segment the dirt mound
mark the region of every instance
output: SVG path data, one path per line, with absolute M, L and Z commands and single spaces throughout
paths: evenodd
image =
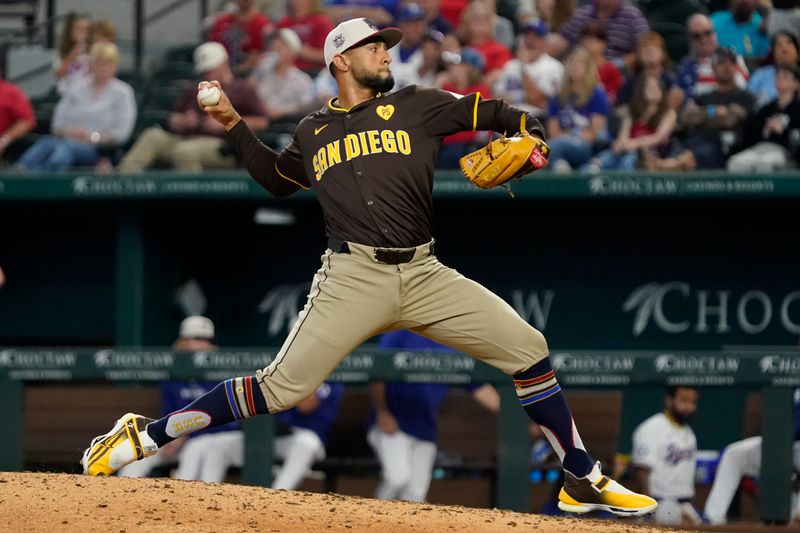
M 17 532 L 175 532 L 226 531 L 291 532 L 357 532 L 361 531 L 400 532 L 497 532 L 534 531 L 548 533 L 656 533 L 663 530 L 626 522 L 555 518 L 497 510 L 384 501 L 331 494 L 283 491 L 231 484 L 210 484 L 161 479 L 92 478 L 80 475 L 0 472 L 0 530 Z

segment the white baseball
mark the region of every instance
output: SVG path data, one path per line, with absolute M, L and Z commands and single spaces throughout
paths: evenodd
M 221 94 L 218 88 L 214 86 L 209 86 L 207 85 L 200 89 L 198 92 L 197 98 L 201 105 L 206 106 L 213 106 L 217 104 L 220 100 Z

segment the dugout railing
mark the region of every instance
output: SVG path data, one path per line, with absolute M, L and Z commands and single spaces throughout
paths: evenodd
M 622 389 L 627 386 L 685 384 L 707 387 L 738 386 L 761 390 L 764 415 L 762 425 L 763 435 L 761 489 L 759 516 L 763 522 L 784 523 L 789 521 L 793 464 L 794 421 L 793 388 L 800 385 L 800 368 L 796 352 L 754 347 L 749 349 L 723 352 L 571 351 L 553 350 L 551 357 L 559 371 L 559 381 L 570 390 L 591 388 Z M 269 362 L 275 349 L 227 350 L 177 355 L 168 349 L 78 348 L 22 348 L 0 347 L 0 419 L 4 421 L 3 452 L 0 456 L 0 470 L 19 471 L 24 465 L 24 407 L 26 382 L 88 382 L 153 383 L 168 379 L 218 380 L 251 372 Z M 495 498 L 499 507 L 522 511 L 528 511 L 530 455 L 525 413 L 520 409 L 510 379 L 498 371 L 465 355 L 440 354 L 434 351 L 418 352 L 399 352 L 363 347 L 350 355 L 333 373 L 329 379 L 351 385 L 363 385 L 374 379 L 443 383 L 457 385 L 488 382 L 497 386 L 502 399 L 497 433 Z M 274 433 L 273 417 L 263 416 L 245 422 L 245 464 L 242 478 L 245 483 L 269 486 L 270 470 L 262 467 L 273 462 L 271 440 Z M 695 365 L 674 363 L 680 361 L 715 360 L 727 362 L 723 365 Z

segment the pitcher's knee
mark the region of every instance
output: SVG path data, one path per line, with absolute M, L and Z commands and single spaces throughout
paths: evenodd
M 534 351 L 538 354 L 540 359 L 546 357 L 549 352 L 547 342 L 543 334 L 539 330 L 533 329 L 532 344 Z
M 270 376 L 266 373 L 267 369 L 256 371 L 256 380 L 264 397 L 269 413 L 277 413 L 290 409 L 311 395 L 319 385 L 314 383 L 292 384 L 288 383 L 278 375 Z
M 549 352 L 546 340 L 542 333 L 535 329 L 532 328 L 527 343 L 527 349 L 525 353 L 526 357 L 525 365 L 523 370 L 531 367 L 532 366 L 548 357 Z

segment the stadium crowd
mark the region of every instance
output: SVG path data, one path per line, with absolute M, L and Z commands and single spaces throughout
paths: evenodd
M 484 98 L 501 98 L 538 116 L 545 124 L 552 149 L 550 172 L 648 169 L 671 171 L 714 169 L 764 172 L 797 166 L 800 159 L 799 0 L 646 0 L 635 5 L 628 0 L 332 0 L 286 0 L 282 17 L 270 17 L 257 0 L 236 0 L 208 20 L 196 44 L 168 50 L 160 67 L 150 74 L 120 71 L 115 27 L 106 21 L 75 13 L 67 17 L 53 70 L 58 82 L 52 93 L 31 103 L 11 82 L 0 83 L 6 110 L 0 123 L 0 151 L 15 172 L 93 167 L 99 172 L 134 172 L 159 166 L 193 171 L 237 165 L 221 129 L 193 104 L 197 80 L 220 79 L 251 127 L 274 149 L 286 144 L 299 119 L 336 97 L 336 84 L 323 64 L 323 40 L 334 25 L 348 18 L 366 16 L 379 25 L 395 25 L 403 30 L 403 41 L 391 51 L 395 90 L 415 83 L 464 94 L 479 91 Z M 459 157 L 488 142 L 489 132 L 463 132 L 445 139 L 438 159 L 439 168 L 457 168 Z

